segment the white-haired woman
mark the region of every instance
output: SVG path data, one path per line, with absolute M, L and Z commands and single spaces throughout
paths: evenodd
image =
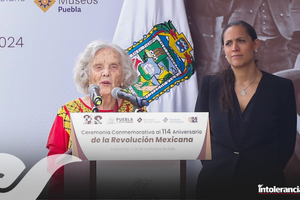
M 80 92 L 87 94 L 89 94 L 88 89 L 89 85 L 96 84 L 100 86 L 100 93 L 102 96 L 102 104 L 96 108 L 101 112 L 130 112 L 134 111 L 133 105 L 128 101 L 120 99 L 115 99 L 111 94 L 112 89 L 116 87 L 126 88 L 135 83 L 137 79 L 137 74 L 133 66 L 131 59 L 127 53 L 117 45 L 101 41 L 95 41 L 88 45 L 84 52 L 80 55 L 74 68 L 74 76 L 77 87 Z M 49 135 L 47 146 L 49 150 L 48 155 L 59 154 L 65 153 L 71 146 L 70 133 L 70 113 L 87 112 L 92 112 L 92 107 L 94 106 L 89 95 L 73 100 L 62 106 L 59 110 Z
M 74 78 L 79 92 L 86 94 L 88 95 L 69 102 L 64 105 L 59 109 L 48 138 L 47 147 L 49 150 L 48 156 L 55 154 L 63 154 L 71 147 L 70 128 L 70 113 L 91 112 L 94 105 L 89 95 L 88 88 L 91 84 L 97 84 L 100 88 L 100 93 L 102 96 L 102 104 L 96 108 L 101 112 L 134 112 L 134 107 L 130 102 L 120 99 L 115 99 L 111 94 L 112 89 L 116 87 L 125 88 L 135 83 L 137 79 L 137 74 L 133 66 L 131 59 L 127 53 L 117 45 L 101 41 L 95 41 L 88 45 L 84 52 L 80 55 L 74 68 Z M 51 178 L 50 186 L 51 196 L 55 198 L 55 194 L 59 195 L 63 194 L 63 168 L 61 168 Z

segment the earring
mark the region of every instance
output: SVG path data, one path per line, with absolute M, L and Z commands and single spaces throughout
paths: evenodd
M 257 50 L 254 51 L 257 52 Z
M 225 57 L 226 58 L 227 58 L 226 54 Z

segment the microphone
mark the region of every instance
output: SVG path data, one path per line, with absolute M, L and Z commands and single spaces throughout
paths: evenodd
M 88 90 L 90 94 L 91 99 L 94 105 L 96 106 L 100 106 L 102 103 L 102 96 L 100 94 L 100 88 L 97 84 L 93 84 L 89 86 Z
M 149 103 L 146 99 L 135 96 L 133 94 L 125 92 L 125 91 L 118 87 L 116 87 L 112 89 L 111 93 L 114 98 L 117 99 L 119 98 L 122 99 L 129 101 L 134 107 L 138 107 L 140 108 L 144 106 L 148 106 L 149 104 Z

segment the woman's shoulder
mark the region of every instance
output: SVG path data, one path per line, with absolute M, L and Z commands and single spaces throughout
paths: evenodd
M 83 98 L 77 98 L 79 99 L 75 99 L 71 101 L 70 101 L 62 106 L 62 108 L 66 111 L 71 113 L 86 112 L 91 112 L 91 108 L 81 99 Z
M 220 75 L 218 74 L 208 74 L 210 75 L 205 75 L 202 80 L 202 84 L 206 85 L 215 84 L 219 84 L 221 80 Z
M 271 91 L 275 93 L 280 97 L 284 98 L 284 96 L 294 95 L 294 86 L 293 81 L 287 78 L 278 76 L 275 74 L 271 74 L 267 72 L 262 71 L 263 74 L 262 83 L 263 81 L 262 86 L 265 90 Z
M 219 77 L 218 73 L 212 73 L 214 74 L 209 74 L 204 76 L 203 78 L 210 79 L 214 79 L 218 77 Z
M 263 76 L 266 80 L 266 81 L 270 82 L 270 83 L 275 85 L 279 84 L 280 85 L 285 84 L 283 85 L 288 84 L 292 84 L 292 81 L 290 79 L 283 77 L 277 75 L 277 73 L 273 74 L 263 71 L 262 70 Z

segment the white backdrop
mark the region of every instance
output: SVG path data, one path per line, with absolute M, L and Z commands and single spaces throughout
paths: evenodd
M 28 170 L 48 153 L 46 146 L 47 138 L 58 109 L 64 104 L 83 95 L 77 91 L 72 72 L 77 56 L 81 53 L 90 42 L 99 39 L 111 42 L 116 28 L 122 6 L 124 0 L 96 0 L 97 4 L 71 4 L 74 0 L 62 1 L 57 0 L 45 13 L 31 0 L 0 0 L 0 90 L 1 94 L 0 101 L 0 152 L 14 155 L 22 160 Z M 58 12 L 59 6 L 66 8 L 76 7 L 81 8 L 81 12 Z M 15 44 L 22 36 L 23 46 Z M 69 2 L 63 6 L 62 2 Z

